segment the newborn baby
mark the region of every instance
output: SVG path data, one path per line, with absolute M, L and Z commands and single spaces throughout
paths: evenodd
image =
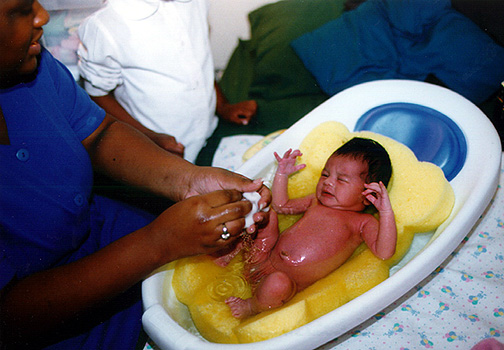
M 330 273 L 343 264 L 363 241 L 377 257 L 386 260 L 394 255 L 397 237 L 395 219 L 386 188 L 392 172 L 389 156 L 384 148 L 372 139 L 354 138 L 336 150 L 326 162 L 314 194 L 301 198 L 289 199 L 287 192 L 288 175 L 303 169 L 305 165 L 296 165 L 296 158 L 301 155 L 300 151 L 287 151 L 282 158 L 275 153 L 278 165 L 272 188 L 273 200 L 269 223 L 265 228 L 259 231 L 250 248 L 245 251 L 245 277 L 251 285 L 253 297 L 245 300 L 237 297 L 229 297 L 226 301 L 235 318 L 244 318 L 283 305 L 297 293 Z M 305 213 L 301 219 L 280 235 L 276 213 L 289 214 Z M 379 222 L 372 214 L 362 212 L 371 204 L 379 211 Z

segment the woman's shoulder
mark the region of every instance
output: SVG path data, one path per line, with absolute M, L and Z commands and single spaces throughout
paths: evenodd
M 46 48 L 42 48 L 42 50 L 39 61 L 38 74 L 38 78 L 45 81 L 49 79 L 56 87 L 65 86 L 73 86 L 77 84 L 73 76 L 66 66 L 55 58 Z

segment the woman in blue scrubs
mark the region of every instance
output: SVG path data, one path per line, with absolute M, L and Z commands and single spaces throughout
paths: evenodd
M 228 247 L 241 233 L 245 222 L 244 217 L 251 209 L 251 203 L 242 200 L 242 192 L 260 191 L 262 205 L 268 205 L 271 199 L 270 191 L 259 181 L 253 181 L 222 169 L 197 167 L 159 148 L 146 137 L 127 125 L 117 121 L 92 102 L 84 91 L 77 86 L 70 73 L 41 46 L 42 27 L 50 18 L 37 0 L 0 0 L 0 315 L 0 347 L 68 349 L 127 349 L 135 346 L 141 327 L 141 310 L 139 282 L 155 269 L 171 261 L 190 255 L 212 253 Z M 134 186 L 141 187 L 176 202 L 156 218 L 137 209 L 94 194 L 92 190 L 93 169 Z M 254 216 L 257 225 L 264 223 L 266 216 L 260 213 Z

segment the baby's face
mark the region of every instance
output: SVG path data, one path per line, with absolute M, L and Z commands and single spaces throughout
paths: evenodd
M 331 208 L 354 211 L 362 211 L 365 207 L 365 198 L 362 194 L 368 170 L 368 165 L 361 161 L 349 157 L 331 156 L 327 161 L 317 185 L 316 192 L 317 199 L 324 205 Z

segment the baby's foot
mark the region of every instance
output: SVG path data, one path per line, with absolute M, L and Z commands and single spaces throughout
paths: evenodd
M 252 310 L 251 299 L 247 299 L 245 300 L 238 297 L 233 297 L 233 296 L 226 299 L 225 302 L 230 308 L 232 313 L 233 317 L 240 319 L 242 319 L 252 315 L 255 314 Z

